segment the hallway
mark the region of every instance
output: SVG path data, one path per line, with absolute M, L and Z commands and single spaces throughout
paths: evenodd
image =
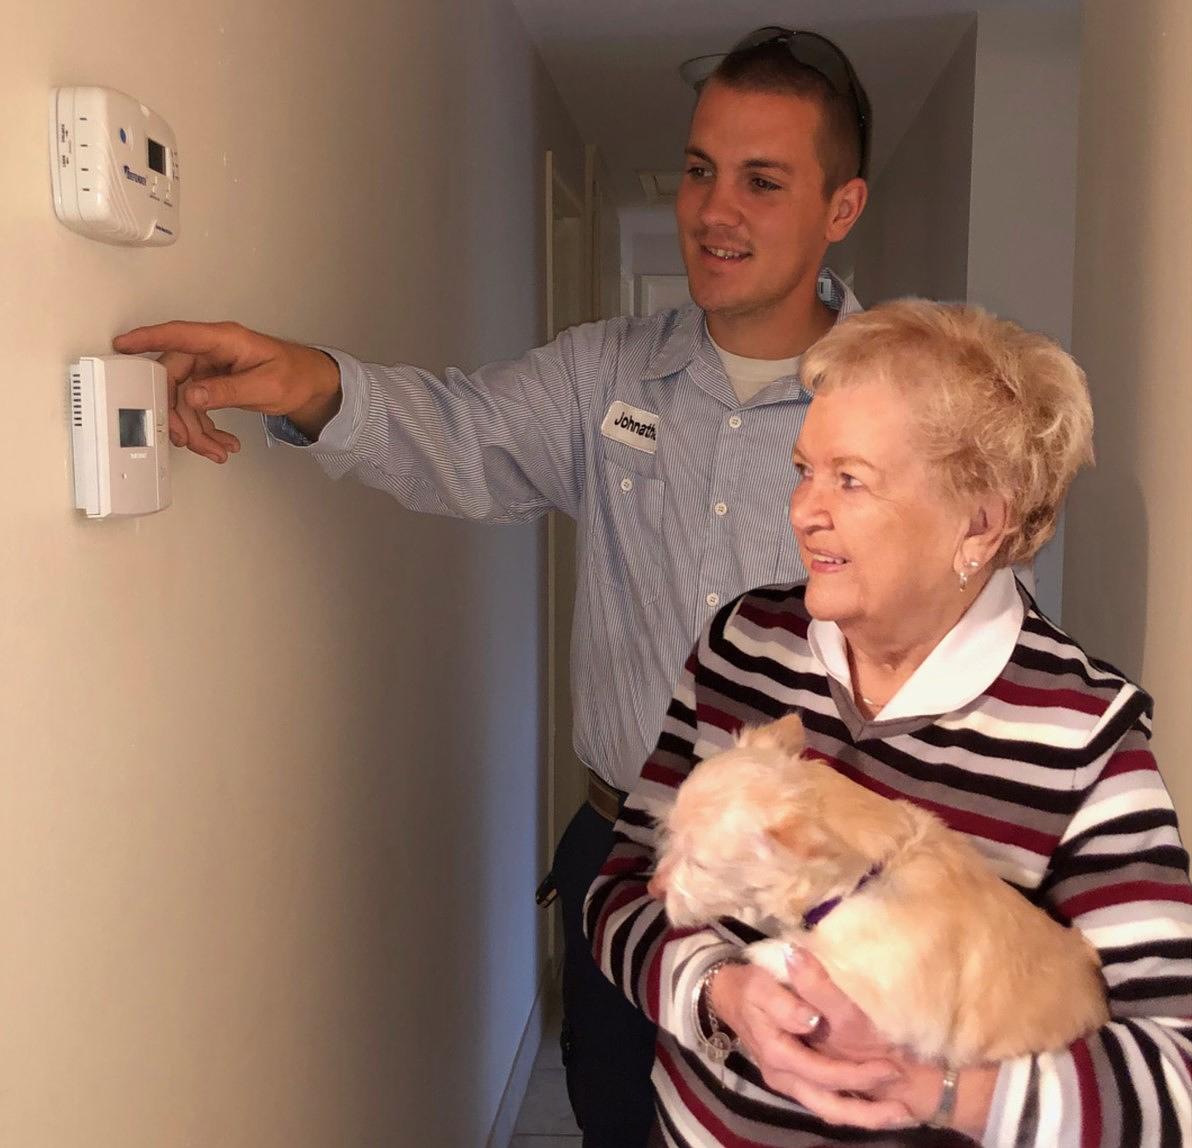
M 401 4 L 161 0 L 149 20 L 139 0 L 0 2 L 10 30 L 0 93 L 12 123 L 0 244 L 15 271 L 0 311 L 10 362 L 0 564 L 0 1082 L 0 1147 L 14 1148 L 580 1148 L 551 1022 L 534 1059 L 518 1054 L 554 952 L 533 894 L 575 802 L 547 763 L 571 742 L 549 710 L 549 690 L 566 710 L 566 648 L 548 649 L 548 601 L 561 602 L 542 522 L 493 525 L 405 509 L 381 491 L 330 478 L 297 447 L 268 446 L 258 414 L 220 410 L 214 421 L 244 443 L 224 467 L 179 449 L 172 453 L 173 505 L 145 518 L 90 521 L 73 507 L 69 363 L 109 352 L 116 332 L 173 319 L 231 320 L 373 363 L 410 363 L 435 374 L 516 359 L 546 338 L 551 171 L 600 226 L 591 295 L 617 302 L 678 265 L 670 203 L 644 200 L 679 165 L 694 94 L 678 78 L 678 60 L 725 46 L 750 25 L 795 17 L 777 1 L 404 0 Z M 1097 413 L 1097 469 L 1073 488 L 1063 553 L 1046 582 L 1064 627 L 1155 696 L 1155 751 L 1186 827 L 1192 824 L 1192 704 L 1186 653 L 1192 646 L 1192 323 L 1192 133 L 1192 0 L 806 0 L 797 17 L 839 34 L 874 80 L 878 168 L 856 249 L 840 252 L 866 304 L 907 291 L 975 301 L 1057 335 L 1087 371 Z M 45 110 L 54 86 L 118 87 L 161 114 L 176 131 L 187 185 L 176 244 L 122 249 L 69 232 L 54 216 Z M 648 455 L 609 494 L 646 489 Z
M 548 1024 L 531 1076 L 509 1148 L 580 1148 L 581 1134 L 575 1123 L 568 1101 L 564 1074 L 559 1047 L 559 1024 L 557 1018 Z

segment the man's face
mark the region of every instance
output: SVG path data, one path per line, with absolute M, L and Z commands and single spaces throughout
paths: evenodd
M 681 245 L 692 297 L 706 312 L 734 316 L 778 310 L 793 300 L 798 287 L 817 275 L 828 242 L 834 199 L 824 193 L 825 176 L 815 147 L 821 112 L 816 104 L 795 95 L 740 91 L 712 81 L 704 88 L 693 116 L 686 153 L 686 168 L 677 197 L 676 212 Z

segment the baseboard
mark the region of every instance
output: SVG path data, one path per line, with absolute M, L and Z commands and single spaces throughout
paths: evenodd
M 523 1033 L 504 1091 L 486 1143 L 486 1148 L 508 1148 L 526 1093 L 532 1070 L 540 1048 L 552 1003 L 557 993 L 557 978 L 552 962 L 548 960 L 546 969 Z

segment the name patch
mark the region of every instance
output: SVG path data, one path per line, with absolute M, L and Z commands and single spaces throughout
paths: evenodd
M 629 405 L 617 400 L 609 408 L 601 425 L 601 432 L 603 436 L 623 443 L 638 450 L 652 454 L 656 452 L 659 415 Z

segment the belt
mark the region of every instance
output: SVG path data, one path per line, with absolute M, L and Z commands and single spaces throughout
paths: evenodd
M 602 779 L 592 770 L 588 768 L 588 779 L 587 802 L 597 812 L 608 821 L 614 822 L 619 818 L 621 807 L 628 794 L 614 787 Z

